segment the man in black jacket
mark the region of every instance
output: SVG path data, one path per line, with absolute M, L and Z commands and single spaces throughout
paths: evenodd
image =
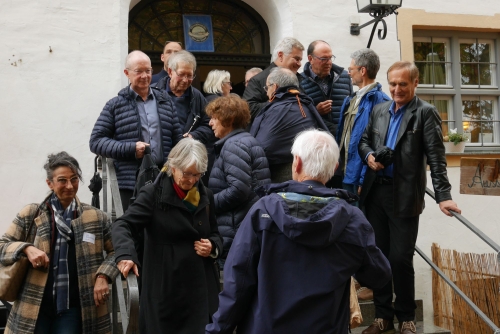
M 285 37 L 277 44 L 273 51 L 271 65 L 258 74 L 251 78 L 244 92 L 243 97 L 249 104 L 251 115 L 251 124 L 263 108 L 268 102 L 268 97 L 264 87 L 266 84 L 266 80 L 272 69 L 276 67 L 282 67 L 287 68 L 298 76 L 297 72 L 301 65 L 304 47 L 297 39 L 290 37 Z
M 364 205 L 367 218 L 374 228 L 377 245 L 387 257 L 391 265 L 395 296 L 394 309 L 392 305 L 393 292 L 391 281 L 381 289 L 374 289 L 374 301 L 376 309 L 375 320 L 371 326 L 364 330 L 362 334 L 378 334 L 394 331 L 393 319 L 395 314 L 399 321 L 399 333 L 406 334 L 415 333 L 415 275 L 412 261 L 418 230 L 419 216 L 423 212 L 426 181 L 426 164 L 430 167 L 431 176 L 437 202 L 442 212 L 451 217 L 450 211 L 461 212 L 450 196 L 451 186 L 447 178 L 446 161 L 441 128 L 441 120 L 435 107 L 419 99 L 414 93 L 418 84 L 418 70 L 414 64 L 409 62 L 397 62 L 388 69 L 388 80 L 393 101 L 382 103 L 374 107 L 367 127 L 360 141 L 359 154 L 369 168 L 366 173 L 361 194 L 361 205 Z

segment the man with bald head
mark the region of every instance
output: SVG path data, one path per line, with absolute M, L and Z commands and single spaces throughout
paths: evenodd
M 119 189 L 124 210 L 128 208 L 129 201 L 133 194 L 136 178 L 136 173 L 142 161 L 146 147 L 151 147 L 151 155 L 155 163 L 161 167 L 165 161 L 171 149 L 182 137 L 182 133 L 177 115 L 172 101 L 166 92 L 150 87 L 152 71 L 150 58 L 141 51 L 133 51 L 126 57 L 124 73 L 128 77 L 130 85 L 120 90 L 117 96 L 107 102 L 95 124 L 90 139 L 90 150 L 96 154 L 114 159 Z
M 169 57 L 179 51 L 183 50 L 182 45 L 182 43 L 174 41 L 166 41 L 165 44 L 161 58 L 164 64 L 164 66 L 160 72 L 152 76 L 151 84 L 153 85 L 165 77 L 169 77 L 168 70 L 168 61 Z
M 347 72 L 341 67 L 333 64 L 335 57 L 329 44 L 321 40 L 316 40 L 311 43 L 307 50 L 308 61 L 304 66 L 304 71 L 301 75 L 300 83 L 303 90 L 313 101 L 320 115 L 334 137 L 336 136 L 340 115 L 340 110 L 345 98 L 353 93 L 353 89 L 350 77 Z

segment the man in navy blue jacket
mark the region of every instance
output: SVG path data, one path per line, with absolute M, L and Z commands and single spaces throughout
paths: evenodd
M 166 92 L 150 87 L 152 71 L 150 58 L 141 51 L 132 51 L 126 58 L 124 73 L 130 81 L 130 85 L 122 89 L 117 96 L 107 102 L 93 128 L 89 143 L 90 149 L 93 153 L 114 159 L 118 183 L 124 212 L 127 208 L 135 186 L 136 173 L 140 165 L 146 146 L 150 146 L 153 160 L 161 167 L 166 160 L 171 149 L 182 137 L 181 129 L 174 105 Z
M 358 280 L 374 287 L 380 287 L 390 281 L 389 263 L 375 244 L 374 231 L 359 209 L 348 203 L 354 200 L 343 190 L 326 188 L 324 184 L 331 178 L 337 165 L 339 150 L 334 138 L 327 131 L 307 130 L 298 136 L 292 147 L 293 163 L 293 181 L 265 186 L 261 189 L 264 196 L 251 209 L 241 224 L 228 255 L 224 270 L 224 288 L 219 297 L 219 308 L 213 317 L 213 323 L 206 325 L 206 333 L 223 333 L 232 334 L 236 325 L 239 333 L 252 334 L 275 333 L 347 334 L 349 329 L 349 301 L 351 276 L 355 274 Z

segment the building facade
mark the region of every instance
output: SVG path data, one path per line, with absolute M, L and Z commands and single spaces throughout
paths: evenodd
M 88 146 L 90 132 L 104 104 L 128 83 L 123 73 L 125 56 L 132 48 L 139 48 L 150 54 L 156 70 L 160 69 L 159 55 L 165 40 L 182 38 L 179 18 L 184 14 L 211 15 L 215 39 L 215 53 L 196 53 L 200 65 L 197 85 L 201 85 L 209 70 L 215 68 L 231 70 L 233 83 L 239 83 L 247 67 L 268 65 L 271 51 L 278 40 L 286 36 L 294 36 L 306 46 L 315 39 L 325 40 L 332 46 L 336 64 L 348 68 L 352 51 L 366 47 L 371 27 L 363 28 L 359 36 L 350 35 L 351 22 L 365 23 L 371 19 L 367 14 L 358 14 L 355 0 L 306 1 L 292 0 L 140 0 L 79 1 L 75 0 L 8 0 L 0 13 L 1 46 L 0 51 L 0 94 L 2 103 L 0 128 L 1 156 L 0 173 L 3 195 L 0 205 L 0 230 L 4 231 L 23 205 L 32 202 L 40 202 L 48 191 L 42 166 L 48 153 L 66 150 L 80 161 L 86 183 L 80 184 L 79 197 L 89 203 L 91 195 L 87 188 L 93 173 L 93 157 Z M 421 71 L 421 79 L 417 94 L 438 107 L 443 121 L 443 132 L 456 128 L 468 134 L 470 141 L 466 148 L 466 154 L 499 157 L 500 147 L 500 16 L 497 0 L 482 0 L 480 4 L 464 0 L 403 0 L 403 7 L 386 19 L 388 32 L 385 41 L 375 38 L 371 46 L 380 56 L 381 68 L 377 79 L 388 94 L 388 87 L 385 73 L 392 63 L 399 60 L 415 61 Z M 418 246 L 429 254 L 431 242 L 460 251 L 485 252 L 491 251 L 457 221 L 440 213 L 436 204 L 429 199 L 421 221 Z M 456 156 L 449 156 L 449 174 L 454 198 L 468 218 L 496 241 L 500 241 L 498 212 L 500 197 L 460 195 L 458 160 Z M 419 257 L 415 257 L 417 272 L 417 296 L 425 300 L 425 310 L 428 317 L 432 315 L 430 269 Z

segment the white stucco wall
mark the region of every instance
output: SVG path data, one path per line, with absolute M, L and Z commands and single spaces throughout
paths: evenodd
M 39 202 L 48 191 L 42 166 L 48 153 L 66 150 L 80 161 L 86 182 L 80 186 L 79 196 L 85 201 L 90 202 L 90 194 L 87 187 L 93 172 L 93 157 L 88 148 L 90 132 L 98 115 L 106 101 L 113 97 L 127 82 L 122 72 L 124 58 L 127 52 L 127 25 L 129 9 L 140 1 L 136 0 L 103 1 L 51 0 L 30 1 L 26 0 L 3 1 L 0 13 L 0 34 L 2 38 L 0 51 L 0 96 L 2 101 L 0 129 L 0 152 L 3 160 L 0 166 L 0 183 L 2 187 L 2 200 L 0 204 L 0 233 L 2 233 L 22 206 L 31 202 Z M 290 36 L 297 38 L 306 46 L 315 39 L 324 39 L 332 45 L 337 65 L 348 67 L 351 52 L 367 45 L 371 27 L 364 28 L 359 36 L 350 36 L 350 16 L 359 15 L 361 25 L 371 19 L 367 14 L 357 14 L 355 0 L 304 1 L 300 0 L 243 0 L 258 11 L 269 25 L 271 49 L 281 37 Z M 418 244 L 429 256 L 431 242 L 437 242 L 444 248 L 452 248 L 461 251 L 486 252 L 491 251 L 455 220 L 444 216 L 433 202 L 429 200 L 422 216 Z M 500 243 L 499 219 L 495 209 L 500 207 L 500 197 L 468 196 L 458 194 L 459 168 L 449 168 L 449 175 L 453 188 L 453 195 L 467 217 L 495 240 Z M 425 9 L 432 12 L 485 15 L 493 15 L 498 7 L 497 0 L 481 0 L 481 6 L 466 0 L 403 0 L 403 7 Z M 400 48 L 396 33 L 396 16 L 386 18 L 388 29 L 387 39 L 380 41 L 375 35 L 372 47 L 381 57 L 381 69 L 377 78 L 388 92 L 385 73 L 390 64 L 400 59 Z M 423 298 L 428 321 L 432 321 L 430 271 L 420 258 L 415 257 L 417 277 L 417 298 Z
M 80 161 L 86 183 L 80 185 L 79 197 L 86 202 L 90 201 L 90 192 L 87 188 L 93 172 L 93 157 L 88 148 L 90 132 L 105 102 L 117 93 L 124 84 L 121 73 L 127 49 L 127 25 L 129 0 L 115 1 L 103 1 L 47 0 L 37 1 L 17 0 L 4 2 L 0 14 L 0 32 L 2 39 L 0 50 L 0 94 L 2 103 L 0 129 L 0 137 L 2 162 L 0 166 L 0 183 L 2 187 L 2 200 L 0 204 L 0 230 L 4 231 L 17 212 L 27 203 L 41 201 L 47 192 L 43 167 L 48 153 L 66 150 Z

